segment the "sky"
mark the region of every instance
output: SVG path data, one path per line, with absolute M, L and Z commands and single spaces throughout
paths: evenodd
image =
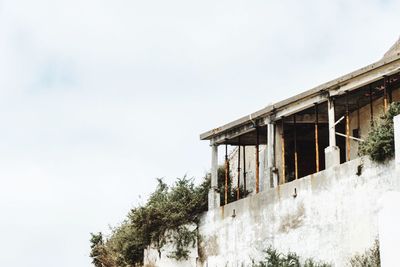
M 247 1 L 133 0 L 0 0 L 0 266 L 15 267 L 90 267 L 89 248 L 90 232 L 105 231 L 122 221 L 131 208 L 144 202 L 155 186 L 157 177 L 163 177 L 168 184 L 185 174 L 199 181 L 210 166 L 211 153 L 208 142 L 199 140 L 199 134 L 342 75 L 379 60 L 399 36 L 400 2 L 393 0 L 329 0 L 280 1 L 260 0 Z

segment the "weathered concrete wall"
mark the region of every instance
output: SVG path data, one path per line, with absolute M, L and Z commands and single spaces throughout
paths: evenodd
M 377 214 L 379 210 L 378 201 L 381 195 L 391 190 L 398 189 L 396 185 L 395 164 L 391 162 L 385 165 L 375 165 L 365 158 L 353 160 L 347 163 L 266 191 L 227 205 L 206 214 L 202 220 L 199 230 L 204 240 L 199 244 L 204 260 L 202 266 L 248 266 L 252 259 L 258 260 L 263 258 L 263 251 L 269 246 L 273 246 L 282 252 L 293 251 L 306 258 L 311 257 L 333 263 L 337 266 L 344 266 L 350 257 L 358 252 L 362 252 L 371 246 L 378 235 Z M 295 189 L 298 194 L 294 198 Z
M 148 247 L 144 252 L 144 267 L 169 267 L 167 266 L 176 267 L 193 267 L 198 266 L 197 263 L 199 259 L 198 249 L 197 242 L 195 242 L 194 246 L 189 248 L 189 254 L 187 260 L 182 260 L 178 261 L 175 259 L 170 257 L 172 252 L 175 250 L 175 245 L 170 239 L 163 247 L 160 251 L 152 247 Z M 193 231 L 197 229 L 196 225 L 188 225 L 188 230 Z
M 337 266 L 346 266 L 350 257 L 357 253 L 361 253 L 372 246 L 379 233 L 378 228 L 378 215 L 382 209 L 380 198 L 389 192 L 400 192 L 399 176 L 396 172 L 396 165 L 394 160 L 383 165 L 377 165 L 364 158 L 360 158 L 341 165 L 268 190 L 208 212 L 203 215 L 199 228 L 201 238 L 191 250 L 189 261 L 176 261 L 168 257 L 173 248 L 173 244 L 169 244 L 162 250 L 160 256 L 155 249 L 148 249 L 145 254 L 145 266 L 160 266 L 164 267 L 175 266 L 189 267 L 240 266 L 251 266 L 251 259 L 260 260 L 264 258 L 263 250 L 271 246 L 283 252 L 296 252 L 303 258 L 312 258 L 329 262 Z
M 381 266 L 384 267 L 398 266 L 398 245 L 400 242 L 400 230 L 399 226 L 400 222 L 400 208 L 398 204 L 400 203 L 400 192 L 389 192 L 382 196 L 380 201 L 381 209 L 379 213 L 379 238 L 380 244 Z M 400 178 L 400 114 L 394 118 L 395 140 L 395 148 L 396 176 Z M 400 182 L 399 178 L 396 182 Z
M 198 229 L 201 238 L 191 250 L 188 261 L 178 262 L 167 256 L 173 248 L 173 244 L 169 244 L 159 253 L 153 249 L 145 250 L 145 266 L 220 267 L 251 266 L 251 260 L 263 260 L 265 248 L 272 246 L 282 252 L 296 252 L 304 259 L 309 257 L 331 263 L 335 266 L 347 266 L 348 261 L 354 254 L 363 252 L 371 247 L 380 233 L 386 237 L 386 242 L 381 249 L 386 249 L 382 253 L 388 262 L 397 252 L 388 243 L 393 236 L 396 226 L 391 223 L 388 227 L 384 227 L 386 220 L 379 219 L 379 214 L 400 217 L 396 206 L 389 207 L 381 197 L 400 193 L 400 115 L 395 118 L 396 138 L 396 159 L 384 164 L 376 164 L 365 158 L 358 158 L 346 163 L 256 194 L 205 213 L 202 218 Z M 254 156 L 254 149 L 249 147 L 247 153 Z M 254 161 L 249 160 L 249 168 L 254 167 Z

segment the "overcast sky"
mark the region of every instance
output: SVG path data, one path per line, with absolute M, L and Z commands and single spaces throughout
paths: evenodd
M 156 177 L 165 177 L 168 183 L 185 174 L 200 178 L 210 166 L 210 154 L 208 143 L 199 141 L 199 134 L 324 82 L 378 60 L 399 36 L 400 2 L 395 0 L 289 1 L 256 0 L 252 1 L 126 0 L 0 0 L 0 266 L 11 267 L 85 267 L 90 265 L 89 244 L 90 232 L 107 231 L 109 224 L 114 225 L 121 221 L 130 209 L 145 198 L 154 187 Z

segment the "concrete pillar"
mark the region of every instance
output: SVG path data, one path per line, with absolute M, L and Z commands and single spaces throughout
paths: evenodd
M 394 127 L 395 145 L 395 156 L 396 168 L 399 169 L 400 169 L 400 115 L 398 115 L 394 117 Z
M 210 146 L 212 147 L 211 173 L 211 187 L 208 196 L 208 206 L 209 210 L 211 210 L 219 207 L 220 205 L 220 194 L 218 191 L 218 145 L 214 144 Z
M 396 186 L 398 191 L 400 191 L 400 115 L 398 115 L 394 117 L 394 127 L 395 147 L 395 174 L 398 179 L 396 179 Z
M 383 195 L 379 202 L 381 208 L 378 215 L 379 237 L 380 249 L 381 267 L 387 267 L 398 266 L 398 245 L 400 242 L 400 228 L 398 227 L 400 223 L 400 207 L 398 204 L 400 201 L 400 154 L 400 115 L 394 117 L 395 154 L 395 163 L 396 167 L 395 172 L 396 181 L 394 190 Z
M 277 174 L 275 170 L 275 125 L 272 121 L 267 124 L 268 143 L 267 146 L 267 172 L 269 180 L 270 188 L 275 188 L 278 184 L 278 178 Z
M 334 147 L 336 146 L 335 119 L 335 109 L 334 100 L 331 98 L 329 98 L 328 103 L 328 113 L 329 131 L 329 146 Z
M 383 195 L 379 201 L 380 209 L 378 215 L 379 243 L 379 245 L 381 264 L 382 267 L 389 267 L 398 266 L 398 256 L 399 254 L 398 249 L 398 245 L 400 242 L 400 230 L 399 226 L 400 222 L 400 208 L 398 204 L 400 201 L 400 193 L 393 191 L 391 192 L 387 192 Z
M 329 147 L 325 148 L 325 163 L 326 169 L 340 164 L 340 151 L 339 147 L 336 146 L 336 140 L 335 119 L 335 110 L 334 101 L 331 97 L 328 100 L 328 111 L 329 133 Z

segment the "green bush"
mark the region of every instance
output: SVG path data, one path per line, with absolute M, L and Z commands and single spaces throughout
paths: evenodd
M 374 161 L 379 162 L 383 162 L 390 159 L 394 157 L 394 132 L 393 119 L 395 116 L 400 114 L 400 102 L 393 102 L 390 106 L 387 112 L 381 117 L 379 121 L 375 122 L 372 128 L 365 141 L 360 143 L 359 150 L 359 155 L 367 155 Z
M 92 234 L 91 243 L 91 255 L 93 264 L 97 267 L 136 266 L 143 262 L 143 253 L 145 248 L 151 245 L 155 247 L 160 253 L 161 249 L 167 242 L 172 241 L 175 245 L 175 250 L 168 256 L 178 260 L 187 259 L 189 252 L 188 248 L 194 245 L 197 237 L 197 228 L 193 232 L 184 226 L 190 224 L 197 224 L 201 213 L 207 210 L 207 202 L 210 185 L 209 179 L 205 179 L 199 186 L 195 186 L 192 179 L 184 177 L 177 180 L 173 186 L 169 187 L 160 178 L 156 189 L 151 195 L 147 202 L 144 206 L 132 209 L 128 215 L 126 220 L 119 226 L 113 229 L 109 238 L 105 242 L 101 233 L 97 234 Z
M 376 240 L 374 246 L 363 254 L 356 255 L 350 259 L 350 266 L 353 267 L 379 267 L 381 266 L 380 261 L 380 253 L 379 244 L 378 240 Z
M 189 255 L 189 248 L 194 246 L 198 236 L 197 229 L 193 230 L 189 230 L 185 225 L 198 224 L 200 214 L 208 209 L 208 194 L 211 182 L 208 174 L 200 185 L 195 186 L 192 179 L 185 177 L 178 179 L 173 186 L 169 187 L 162 179 L 158 179 L 158 184 L 156 189 L 150 196 L 146 204 L 143 206 L 132 209 L 122 224 L 112 229 L 111 235 L 104 241 L 102 233 L 92 234 L 91 243 L 91 255 L 93 264 L 97 267 L 122 267 L 137 266 L 143 262 L 143 256 L 144 249 L 151 245 L 161 253 L 161 249 L 167 242 L 172 241 L 176 248 L 167 256 L 179 260 L 187 259 Z M 218 184 L 221 195 L 221 203 L 225 203 L 223 201 L 225 186 L 225 168 L 221 166 L 218 170 Z M 232 186 L 231 176 L 228 185 L 228 203 L 236 200 L 236 188 Z M 241 197 L 247 196 L 248 192 L 244 192 L 243 187 L 240 187 L 240 193 Z
M 271 247 L 270 247 L 265 251 L 266 255 L 264 260 L 257 263 L 253 260 L 252 267 L 330 267 L 331 265 L 326 263 L 316 262 L 312 259 L 308 259 L 302 264 L 299 257 L 296 253 L 289 252 L 288 254 L 284 254 L 277 252 L 277 250 Z

